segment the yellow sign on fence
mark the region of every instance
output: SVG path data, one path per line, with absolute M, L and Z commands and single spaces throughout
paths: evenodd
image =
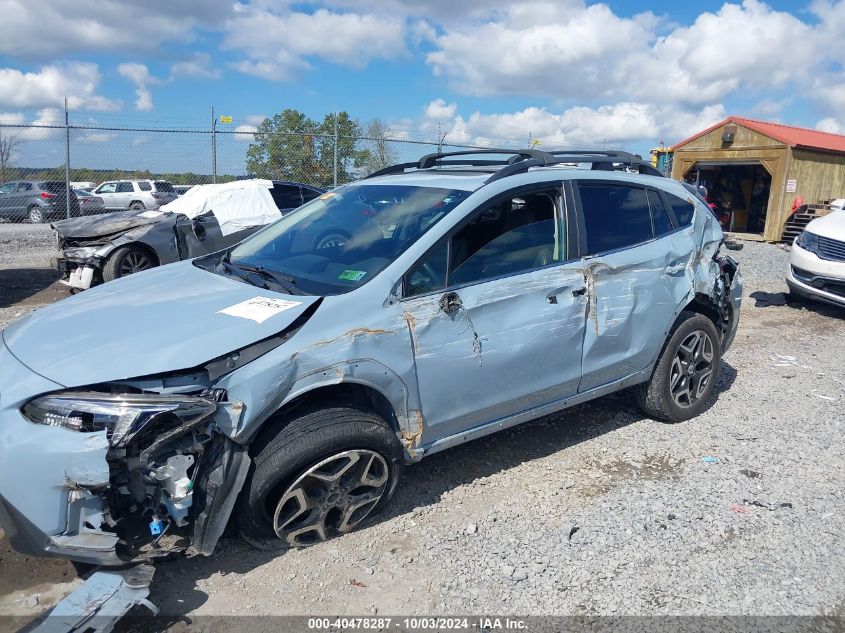
M 223 123 L 231 123 L 233 122 L 233 118 L 234 117 L 230 116 L 221 115 L 220 118 L 220 122 Z

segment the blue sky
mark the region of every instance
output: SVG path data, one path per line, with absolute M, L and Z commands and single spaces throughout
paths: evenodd
M 731 114 L 778 121 L 837 133 L 845 131 L 845 50 L 840 43 L 845 21 L 845 2 L 628 2 L 452 0 L 325 0 L 320 2 L 183 0 L 39 0 L 2 0 L 3 37 L 0 41 L 0 123 L 60 123 L 62 98 L 70 98 L 72 122 L 116 126 L 193 128 L 208 126 L 210 107 L 235 119 L 226 129 L 250 132 L 262 117 L 294 107 L 317 119 L 338 108 L 363 121 L 381 118 L 396 138 L 429 139 L 445 133 L 447 142 L 526 144 L 530 135 L 544 147 L 619 147 L 644 152 L 661 140 L 671 144 Z M 72 164 L 192 169 L 207 172 L 206 138 L 170 136 L 167 142 L 138 133 L 78 133 Z M 19 164 L 61 164 L 58 140 L 27 131 L 17 149 Z M 238 173 L 249 136 L 227 138 L 221 151 L 224 171 Z

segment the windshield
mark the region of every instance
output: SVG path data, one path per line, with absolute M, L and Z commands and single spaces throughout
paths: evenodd
M 320 295 L 343 293 L 362 285 L 374 277 L 402 253 L 424 233 L 468 196 L 471 192 L 411 186 L 354 184 L 342 187 L 322 195 L 247 239 L 231 251 L 229 258 L 231 264 L 265 269 L 289 277 L 301 292 Z

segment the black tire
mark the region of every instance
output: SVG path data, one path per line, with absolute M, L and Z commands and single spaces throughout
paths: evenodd
M 39 207 L 35 205 L 29 208 L 27 216 L 30 222 L 31 223 L 36 224 L 45 223 L 45 216 L 43 210 Z
M 349 234 L 343 231 L 330 231 L 321 235 L 315 242 L 315 250 L 338 247 L 343 246 L 351 237 Z
M 128 245 L 119 248 L 112 252 L 104 264 L 102 271 L 103 280 L 107 282 L 127 275 L 154 267 L 158 265 L 154 257 L 146 249 L 136 246 Z M 146 265 L 141 264 L 142 261 L 146 261 Z
M 129 205 L 128 209 L 131 211 L 141 211 L 146 209 L 145 204 L 139 201 L 134 201 Z
M 635 387 L 634 391 L 639 405 L 644 412 L 652 418 L 671 423 L 680 422 L 699 415 L 704 409 L 713 390 L 720 369 L 721 353 L 721 340 L 714 323 L 707 317 L 698 313 L 683 311 L 677 320 L 665 343 L 649 381 Z M 682 344 L 690 341 L 696 332 L 710 337 L 710 352 L 712 359 L 709 363 L 709 376 L 704 386 L 699 390 L 696 378 L 700 381 L 705 372 L 703 359 L 692 363 L 694 374 L 687 375 L 688 366 L 680 372 L 681 361 L 679 355 L 686 354 L 686 348 L 681 349 Z M 683 380 L 687 381 L 688 394 L 686 398 L 676 395 L 683 392 Z M 673 394 L 673 378 L 676 374 L 682 378 L 675 383 L 675 390 Z M 706 348 L 707 343 L 702 339 L 702 349 Z M 674 364 L 677 357 L 680 364 Z
M 356 528 L 361 521 L 383 509 L 394 493 L 401 477 L 404 464 L 404 453 L 397 436 L 386 421 L 374 413 L 356 409 L 346 404 L 325 403 L 318 406 L 305 407 L 292 412 L 284 419 L 278 420 L 280 430 L 260 436 L 251 448 L 253 461 L 237 505 L 236 514 L 239 531 L 243 539 L 259 549 L 282 549 L 311 543 L 289 543 L 278 537 L 273 527 L 275 514 L 283 495 L 317 465 L 347 451 L 370 451 L 379 454 L 387 466 L 385 482 L 379 499 L 355 523 Z M 327 538 L 337 535 L 338 531 L 329 527 L 325 530 Z

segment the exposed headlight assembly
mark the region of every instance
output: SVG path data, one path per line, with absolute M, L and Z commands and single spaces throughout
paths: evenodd
M 92 256 L 99 250 L 100 246 L 95 246 L 91 247 L 78 247 L 68 248 L 64 250 L 63 255 L 67 258 L 85 260 Z
M 818 254 L 819 248 L 819 239 L 817 235 L 804 229 L 804 231 L 798 235 L 795 242 L 798 246 L 812 253 Z
M 106 394 L 95 392 L 65 392 L 42 396 L 27 403 L 22 410 L 26 418 L 35 423 L 55 426 L 82 432 L 93 432 L 106 430 L 112 446 L 122 446 L 153 431 L 165 433 L 178 428 L 189 428 L 211 417 L 217 409 L 217 404 L 209 398 L 182 395 Z

